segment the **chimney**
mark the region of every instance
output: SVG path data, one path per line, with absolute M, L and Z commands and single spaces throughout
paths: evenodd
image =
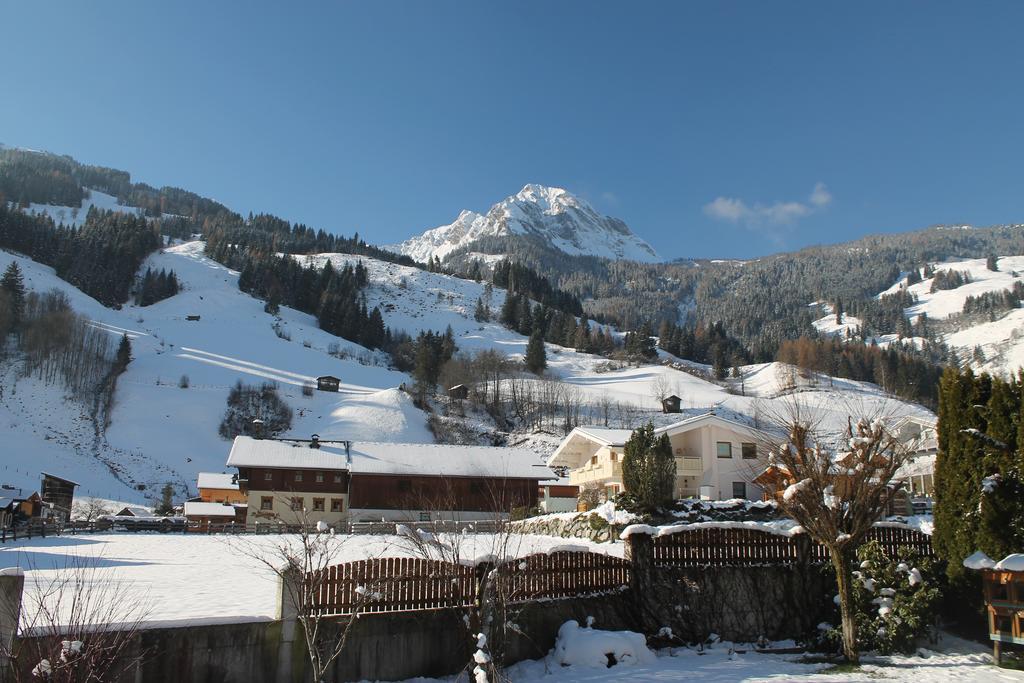
M 315 449 L 319 449 L 320 447 L 319 437 L 318 434 L 312 434 L 309 447 Z
M 352 462 L 350 449 L 351 441 L 345 441 L 344 443 L 346 455 L 346 461 L 349 466 Z
M 253 434 L 254 438 L 258 439 L 262 439 L 262 434 L 264 422 L 260 418 L 256 418 L 252 420 L 252 426 Z

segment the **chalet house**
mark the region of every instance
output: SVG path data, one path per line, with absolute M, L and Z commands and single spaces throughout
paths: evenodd
M 74 490 L 79 484 L 75 482 L 46 472 L 41 472 L 42 478 L 40 496 L 50 510 L 50 515 L 62 523 L 70 519 L 74 496 Z
M 261 440 L 240 436 L 235 438 L 226 466 L 238 468 L 238 485 L 248 504 L 247 524 L 270 522 L 300 523 L 304 510 L 307 519 L 331 524 L 343 521 L 408 521 L 441 519 L 478 520 L 505 516 L 514 508 L 533 507 L 537 504 L 539 481 L 555 478 L 532 451 L 510 448 L 400 443 Z
M 326 375 L 324 376 L 320 376 L 316 378 L 317 384 L 317 388 L 319 391 L 332 392 L 338 392 L 340 387 L 340 379 L 333 376 Z
M 235 504 L 245 504 L 248 498 L 240 492 L 236 474 L 214 473 L 202 472 L 198 474 L 197 485 L 200 499 L 204 502 L 210 503 Z
M 934 471 L 938 445 L 937 436 L 937 421 L 933 418 L 927 418 L 915 416 L 907 416 L 897 421 L 892 427 L 909 452 L 908 461 L 898 473 L 899 478 L 905 482 L 907 490 L 912 497 L 932 498 L 934 494 Z
M 16 525 L 41 515 L 43 506 L 42 500 L 38 493 L 34 492 L 25 495 L 15 488 L 16 492 L 8 490 L 0 490 L 0 528 L 11 528 Z
M 763 493 L 753 480 L 764 468 L 764 458 L 760 447 L 767 437 L 764 433 L 747 425 L 709 412 L 655 429 L 655 435 L 668 434 L 676 462 L 675 496 L 679 498 L 698 497 L 706 499 L 760 499 Z M 624 491 L 622 480 L 622 462 L 625 444 L 632 434 L 632 430 L 591 427 L 576 427 L 562 442 L 547 462 L 550 467 L 564 467 L 568 469 L 570 483 L 579 487 L 599 486 L 606 498 Z

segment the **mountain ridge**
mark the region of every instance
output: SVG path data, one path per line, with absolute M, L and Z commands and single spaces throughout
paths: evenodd
M 584 200 L 562 188 L 529 183 L 518 192 L 496 203 L 484 214 L 464 208 L 452 223 L 430 229 L 403 242 L 386 247 L 422 262 L 436 258 L 442 261 L 454 252 L 465 249 L 484 238 L 514 236 L 528 237 L 545 241 L 555 250 L 574 256 L 594 256 L 618 260 L 658 262 L 662 259 L 651 246 L 632 232 L 625 222 L 599 213 Z

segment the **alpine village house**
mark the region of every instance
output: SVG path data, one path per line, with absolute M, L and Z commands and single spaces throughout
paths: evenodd
M 514 448 L 428 444 L 322 441 L 314 435 L 309 441 L 261 439 L 244 436 L 235 437 L 226 465 L 237 469 L 238 494 L 247 502 L 246 524 L 277 523 L 297 524 L 307 520 L 333 524 L 345 521 L 378 521 L 485 520 L 506 517 L 514 510 L 536 507 L 540 482 L 555 478 L 532 451 Z
M 764 466 L 761 448 L 766 436 L 757 429 L 727 418 L 708 412 L 655 429 L 655 435 L 668 434 L 676 464 L 675 497 L 680 498 L 728 499 L 735 498 L 760 500 L 765 492 L 753 482 Z M 631 430 L 594 427 L 577 427 L 566 437 L 548 460 L 549 467 L 567 469 L 571 484 L 580 487 L 600 487 L 603 497 L 610 498 L 624 490 L 622 480 L 622 462 L 625 444 L 632 434 Z

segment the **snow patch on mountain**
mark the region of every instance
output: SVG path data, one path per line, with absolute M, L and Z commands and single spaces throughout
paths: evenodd
M 400 244 L 387 247 L 423 262 L 435 257 L 442 260 L 455 251 L 469 246 L 482 238 L 515 235 L 534 236 L 569 255 L 585 255 L 645 262 L 656 262 L 662 260 L 651 246 L 631 232 L 623 221 L 599 214 L 586 202 L 562 188 L 528 184 L 519 192 L 492 206 L 486 214 L 465 210 L 450 224 L 431 229 Z

